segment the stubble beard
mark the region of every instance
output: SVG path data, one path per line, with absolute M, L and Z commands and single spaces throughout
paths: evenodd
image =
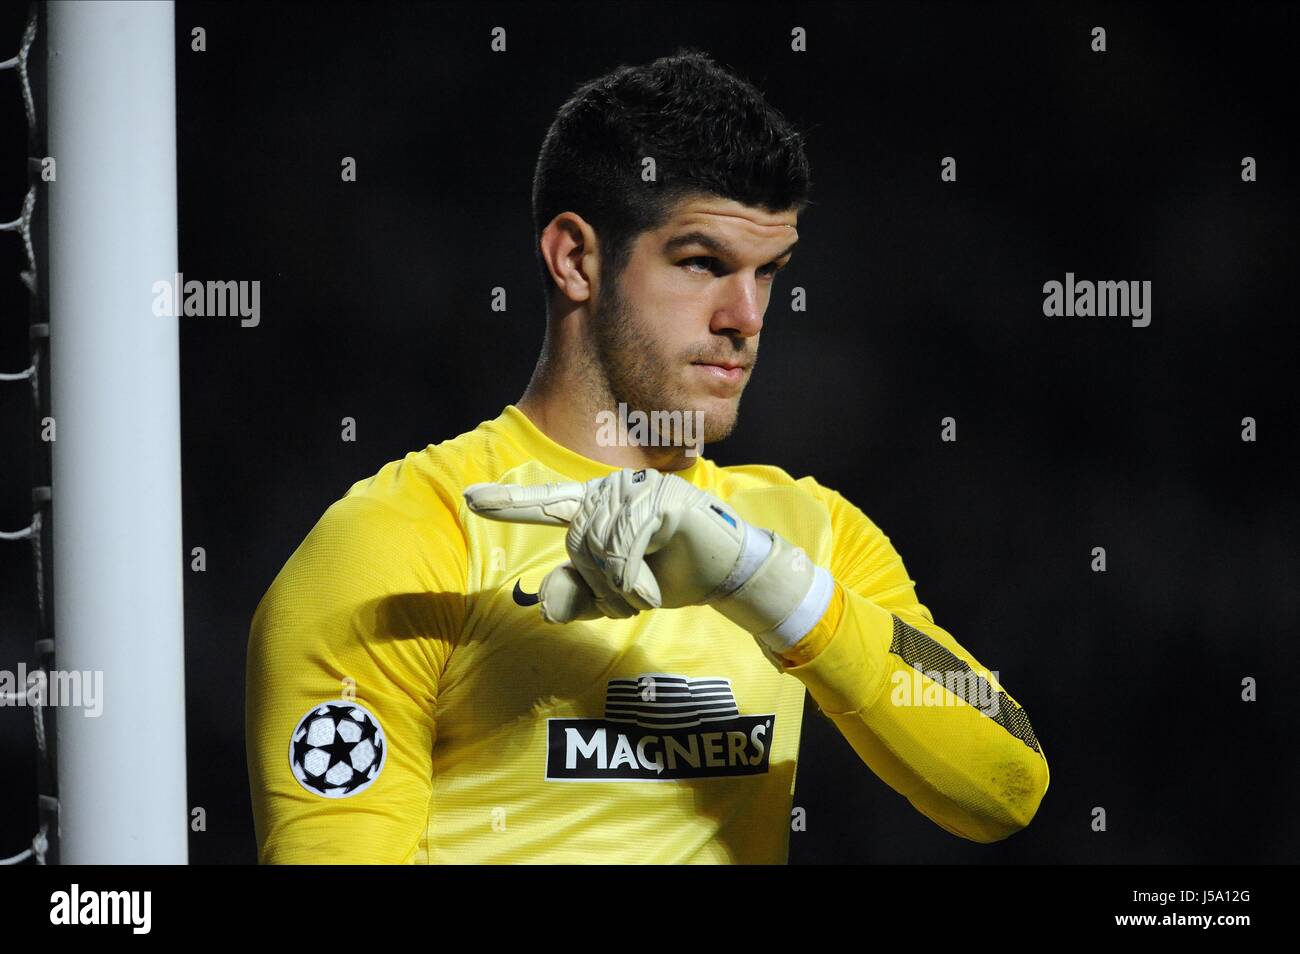
M 606 393 L 597 399 L 599 405 L 612 404 L 609 409 L 616 412 L 618 403 L 625 403 L 629 411 L 638 410 L 648 415 L 656 411 L 680 411 L 685 415 L 703 409 L 703 443 L 707 444 L 722 440 L 734 430 L 738 422 L 739 402 L 729 403 L 721 414 L 691 399 L 676 383 L 679 368 L 669 364 L 655 347 L 653 340 L 636 318 L 629 302 L 623 297 L 616 279 L 607 285 L 597 304 L 592 335 L 596 377 L 604 379 Z

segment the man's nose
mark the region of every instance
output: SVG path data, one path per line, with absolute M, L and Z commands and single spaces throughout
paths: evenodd
M 735 274 L 731 276 L 726 299 L 714 313 L 713 331 L 732 330 L 746 337 L 757 335 L 762 328 L 765 303 L 758 281 L 751 275 Z

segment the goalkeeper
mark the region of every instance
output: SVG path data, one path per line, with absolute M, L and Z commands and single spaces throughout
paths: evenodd
M 893 543 L 856 505 L 814 479 L 767 465 L 719 466 L 698 451 L 733 431 L 778 272 L 790 262 L 811 183 L 800 137 L 754 88 L 696 51 L 687 51 L 585 83 L 561 109 L 541 147 L 532 205 L 548 310 L 542 351 L 523 397 L 471 430 L 387 464 L 331 505 L 279 573 L 253 615 L 248 652 L 247 745 L 259 861 L 263 862 L 550 863 L 785 863 L 805 696 L 832 722 L 869 771 L 947 833 L 988 844 L 1029 825 L 1049 785 L 1047 759 L 1023 709 L 923 605 Z M 611 439 L 610 420 L 647 423 Z M 645 181 L 643 157 L 656 156 L 657 180 Z

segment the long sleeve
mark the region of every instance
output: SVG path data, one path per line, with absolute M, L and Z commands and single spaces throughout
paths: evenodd
M 462 534 L 450 512 L 417 519 L 363 496 L 347 496 L 332 505 L 287 562 L 260 603 L 251 623 L 247 667 L 246 723 L 248 766 L 260 863 L 411 863 L 421 861 L 429 818 L 438 679 L 460 629 L 464 611 L 465 556 Z M 327 744 L 315 749 L 317 778 L 305 777 L 313 734 L 328 734 L 330 718 L 352 722 L 333 737 L 336 750 L 351 741 L 344 736 L 374 734 L 365 754 L 376 753 L 374 778 L 347 780 L 347 765 L 358 766 L 351 751 L 333 776 L 319 773 L 337 760 Z
M 835 553 L 829 569 L 837 581 L 831 603 L 819 624 L 779 660 L 785 671 L 802 680 L 822 712 L 832 721 L 865 763 L 883 780 L 944 830 L 977 842 L 996 842 L 1025 827 L 1033 818 L 1050 782 L 1047 759 L 1023 709 L 990 672 L 953 638 L 918 601 L 904 565 L 889 540 L 859 509 L 836 493 L 805 478 L 827 502 L 832 514 Z

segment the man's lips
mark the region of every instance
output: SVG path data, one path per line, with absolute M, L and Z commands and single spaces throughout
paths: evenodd
M 714 379 L 725 382 L 734 383 L 743 380 L 747 366 L 731 361 L 720 361 L 715 363 L 711 362 L 693 362 L 695 366 L 702 368 L 704 372 Z

